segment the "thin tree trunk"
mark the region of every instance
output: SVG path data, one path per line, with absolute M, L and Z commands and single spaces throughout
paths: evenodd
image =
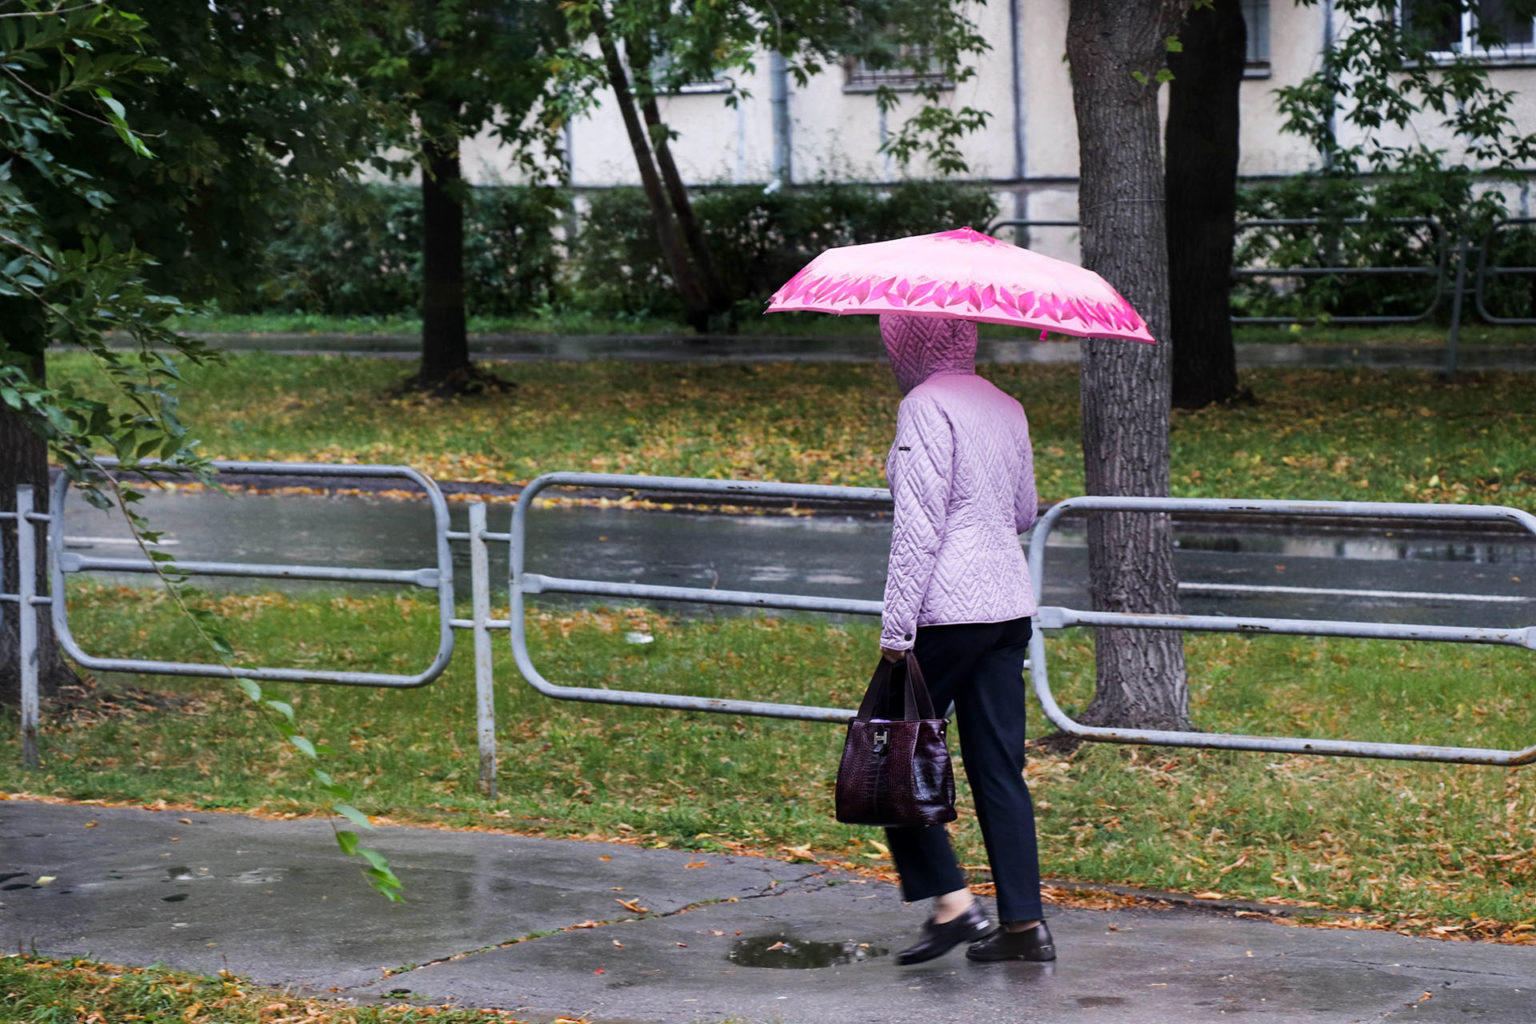
M 605 23 L 599 17 L 594 19 L 594 34 L 599 44 L 615 96 L 636 161 L 644 193 L 651 208 L 659 244 L 683 300 L 690 325 L 700 331 L 706 330 L 710 314 L 710 295 L 692 263 L 680 238 L 675 215 L 669 207 L 646 134 L 636 110 L 636 102 L 629 85 L 628 74 Z
M 1117 287 L 1145 318 L 1159 345 L 1092 340 L 1083 343 L 1081 372 L 1082 422 L 1087 492 L 1106 495 L 1167 495 L 1169 486 L 1168 416 L 1170 389 L 1169 311 L 1162 166 L 1155 76 L 1163 61 L 1166 43 L 1186 5 L 1178 0 L 1072 0 L 1067 42 L 1080 151 L 1079 203 L 1084 263 Z M 1160 728 L 1188 728 L 1188 701 L 1181 633 L 1115 627 L 1096 629 L 1097 690 L 1081 719 L 1090 724 Z M 1088 536 L 1092 605 L 1097 610 L 1174 612 L 1178 607 L 1170 521 L 1166 515 L 1111 513 L 1090 516 Z
M 1166 183 L 1172 355 L 1172 404 L 1179 408 L 1196 408 L 1233 398 L 1239 391 L 1230 308 L 1231 273 L 1235 234 L 1240 92 L 1246 58 L 1246 33 L 1239 0 L 1216 0 L 1212 6 L 1191 10 L 1179 32 L 1182 51 L 1168 55 L 1173 74 L 1165 133 L 1167 158 Z
M 34 491 L 34 511 L 47 512 L 49 505 L 49 478 L 46 443 L 29 429 L 21 415 L 0 402 L 0 510 L 14 512 L 17 485 L 30 483 Z M 0 601 L 0 704 L 19 705 L 20 683 L 20 655 L 18 605 Z M 49 695 L 79 679 L 59 650 L 46 608 L 41 608 L 37 624 L 40 694 Z M 3 549 L 3 562 L 0 566 L 0 592 L 18 593 L 19 581 L 15 527 L 7 521 L 0 525 L 0 545 Z M 35 529 L 38 564 L 34 579 L 38 594 L 48 594 L 44 553 L 45 530 Z M 29 375 L 40 384 L 45 379 L 44 356 L 30 356 Z
M 693 212 L 689 195 L 671 153 L 666 126 L 661 118 L 657 101 L 653 91 L 639 90 L 641 111 L 664 189 L 708 299 L 711 314 L 726 312 L 732 305 L 713 270 L 713 261 L 702 231 Z M 642 40 L 625 40 L 633 62 L 641 66 L 650 66 L 651 55 Z
M 457 139 L 452 133 L 432 136 L 424 143 L 422 161 L 423 262 L 421 369 L 416 382 L 423 386 L 435 386 L 467 373 L 470 367 L 466 325 L 463 257 L 464 237 L 464 214 L 461 171 Z

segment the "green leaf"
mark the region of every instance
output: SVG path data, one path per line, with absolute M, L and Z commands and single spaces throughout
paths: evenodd
M 377 870 L 388 872 L 390 871 L 387 859 L 379 852 L 371 848 L 363 847 L 359 847 L 357 853 L 370 863 Z
M 267 700 L 265 703 L 268 707 L 280 714 L 290 722 L 295 720 L 294 710 L 291 704 L 284 701 L 276 700 Z
M 359 837 L 357 833 L 349 830 L 341 830 L 336 833 L 336 839 L 339 847 L 345 855 L 354 855 L 358 849 Z
M 1165 45 L 1167 52 L 1174 53 L 1183 52 L 1183 45 L 1176 35 L 1171 35 L 1165 38 Z
M 399 890 L 403 889 L 403 885 L 391 872 L 370 868 L 364 872 L 370 879 L 370 883 L 379 893 L 392 902 L 405 902 Z
M 302 735 L 291 735 L 289 738 L 290 743 L 301 752 L 313 759 L 318 756 L 311 741 Z
M 262 690 L 258 683 L 245 677 L 235 677 L 235 682 L 250 700 L 259 702 L 262 698 Z
M 362 828 L 371 829 L 375 827 L 365 814 L 350 804 L 338 803 L 332 808 L 335 813 L 347 819 Z

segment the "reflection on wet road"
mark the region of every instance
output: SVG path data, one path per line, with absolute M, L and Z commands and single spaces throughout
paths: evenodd
M 1378 524 L 1346 529 L 1304 523 L 1274 529 L 1203 521 L 1175 527 L 1183 610 L 1188 613 L 1409 622 L 1514 628 L 1536 623 L 1536 538 L 1515 531 L 1468 534 L 1404 529 Z M 881 597 L 890 525 L 888 519 L 826 512 L 808 516 L 690 514 L 629 509 L 562 506 L 535 509 L 529 519 L 527 570 L 555 576 L 874 599 Z M 432 517 L 426 503 L 382 498 L 276 495 L 159 494 L 147 498 L 145 509 L 178 558 L 408 569 L 433 563 Z M 1086 608 L 1086 549 L 1081 524 L 1068 521 L 1052 532 L 1045 571 L 1045 603 Z M 70 548 L 116 558 L 134 555 L 122 524 L 73 497 L 65 509 Z M 493 580 L 506 579 L 506 544 L 491 545 Z M 490 530 L 508 530 L 511 503 L 491 507 Z M 455 543 L 456 572 L 467 597 L 467 546 Z M 270 586 L 264 581 L 209 580 L 208 588 Z M 465 529 L 465 507 L 453 505 L 454 529 Z

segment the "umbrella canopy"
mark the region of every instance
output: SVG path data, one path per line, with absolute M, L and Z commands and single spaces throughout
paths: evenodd
M 1155 343 L 1143 319 L 1122 296 L 1094 272 L 996 239 L 965 226 L 954 230 L 828 250 L 816 257 L 771 297 L 767 312 L 814 311 L 841 314 L 897 313 L 1013 325 L 1081 337 L 1104 337 Z

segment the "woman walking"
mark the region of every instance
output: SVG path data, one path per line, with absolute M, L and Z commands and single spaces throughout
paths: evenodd
M 996 887 L 1000 928 L 995 928 L 970 892 L 943 825 L 886 829 L 905 901 L 932 899 L 932 912 L 915 944 L 897 954 L 898 964 L 923 963 L 967 942 L 969 960 L 1055 960 L 1053 940 L 1043 920 L 1033 806 L 1023 777 L 1026 697 L 1022 668 L 1036 603 L 1019 537 L 1036 519 L 1037 501 L 1027 420 L 1021 405 L 975 373 L 976 324 L 960 320 L 883 313 L 879 327 L 903 398 L 886 472 L 896 505 L 880 639 L 882 657 L 898 661 L 911 649 L 919 663 L 937 710 L 954 703 L 963 758 Z

